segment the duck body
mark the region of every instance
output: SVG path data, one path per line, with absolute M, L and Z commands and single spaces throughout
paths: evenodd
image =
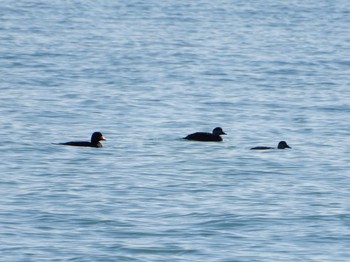
M 288 148 L 292 149 L 291 148 L 285 141 L 280 141 L 277 147 L 277 149 L 283 149 Z M 251 150 L 263 150 L 276 149 L 273 147 L 262 146 L 259 146 L 251 148 Z
M 184 139 L 196 141 L 211 142 L 219 142 L 223 141 L 222 137 L 219 135 L 226 135 L 225 131 L 224 133 L 221 127 L 218 127 L 213 129 L 212 133 L 204 132 L 198 132 L 191 134 L 187 135 Z
M 251 148 L 251 150 L 263 150 L 276 149 L 273 147 L 262 146 L 259 146 Z
M 101 143 L 100 142 L 96 143 L 92 143 L 87 141 L 70 141 L 72 142 L 59 143 L 59 145 L 77 146 L 82 147 L 94 147 L 99 148 L 103 147 Z
M 98 132 L 94 132 L 91 137 L 91 142 L 85 141 L 74 141 L 62 143 L 57 143 L 60 145 L 76 146 L 83 147 L 90 147 L 101 148 L 104 146 L 99 142 L 102 140 L 106 140 L 102 133 Z

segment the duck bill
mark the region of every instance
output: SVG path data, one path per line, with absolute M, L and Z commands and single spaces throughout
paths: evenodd
M 105 137 L 103 135 L 102 137 L 101 135 L 100 140 L 106 141 Z
M 224 132 L 222 132 L 221 135 L 228 135 Z

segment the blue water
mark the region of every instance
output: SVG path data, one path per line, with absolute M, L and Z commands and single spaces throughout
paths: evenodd
M 219 0 L 181 1 L 106 1 L 77 1 L 2 0 L 0 4 L 0 119 L 1 126 L 0 203 L 0 261 L 340 261 L 350 261 L 350 167 L 349 163 L 350 83 L 350 5 L 347 0 L 235 1 Z M 180 138 L 196 131 L 209 131 L 220 125 L 227 134 L 222 143 L 206 143 L 185 141 Z M 58 146 L 51 143 L 89 139 L 93 131 L 101 131 L 107 139 L 102 149 Z M 250 147 L 259 145 L 276 146 L 280 140 L 286 140 L 292 150 L 250 151 Z

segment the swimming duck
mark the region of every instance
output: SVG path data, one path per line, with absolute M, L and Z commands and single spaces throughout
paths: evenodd
M 292 148 L 284 141 L 280 141 L 278 144 L 277 149 L 279 149 Z M 259 146 L 251 148 L 251 150 L 260 150 L 275 149 L 274 147 Z
M 79 146 L 82 147 L 94 147 L 99 148 L 103 147 L 101 143 L 98 141 L 105 140 L 106 140 L 102 133 L 98 132 L 94 132 L 91 137 L 91 142 L 85 141 L 74 141 L 63 143 L 57 143 L 60 145 Z
M 198 141 L 208 141 L 219 142 L 223 140 L 220 135 L 226 135 L 226 134 L 221 127 L 217 127 L 213 129 L 212 133 L 202 132 L 198 132 L 191 134 L 187 135 L 184 139 Z

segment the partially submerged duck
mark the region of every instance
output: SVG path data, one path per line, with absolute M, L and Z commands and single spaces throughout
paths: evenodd
M 58 145 L 79 146 L 82 147 L 94 147 L 99 148 L 103 147 L 100 141 L 105 140 L 106 140 L 102 133 L 98 132 L 94 132 L 91 137 L 91 142 L 85 141 L 74 141 L 62 143 L 58 143 Z
M 221 135 L 226 135 L 226 134 L 221 127 L 217 127 L 213 129 L 212 133 L 204 132 L 198 132 L 191 134 L 187 135 L 184 139 L 196 141 L 206 141 L 211 142 L 209 141 L 218 142 L 223 141 L 223 138 L 222 140 Z
M 292 148 L 285 142 L 287 141 L 280 141 L 278 144 L 277 149 L 279 149 Z M 262 150 L 275 149 L 274 147 L 259 146 L 251 148 L 251 150 Z

